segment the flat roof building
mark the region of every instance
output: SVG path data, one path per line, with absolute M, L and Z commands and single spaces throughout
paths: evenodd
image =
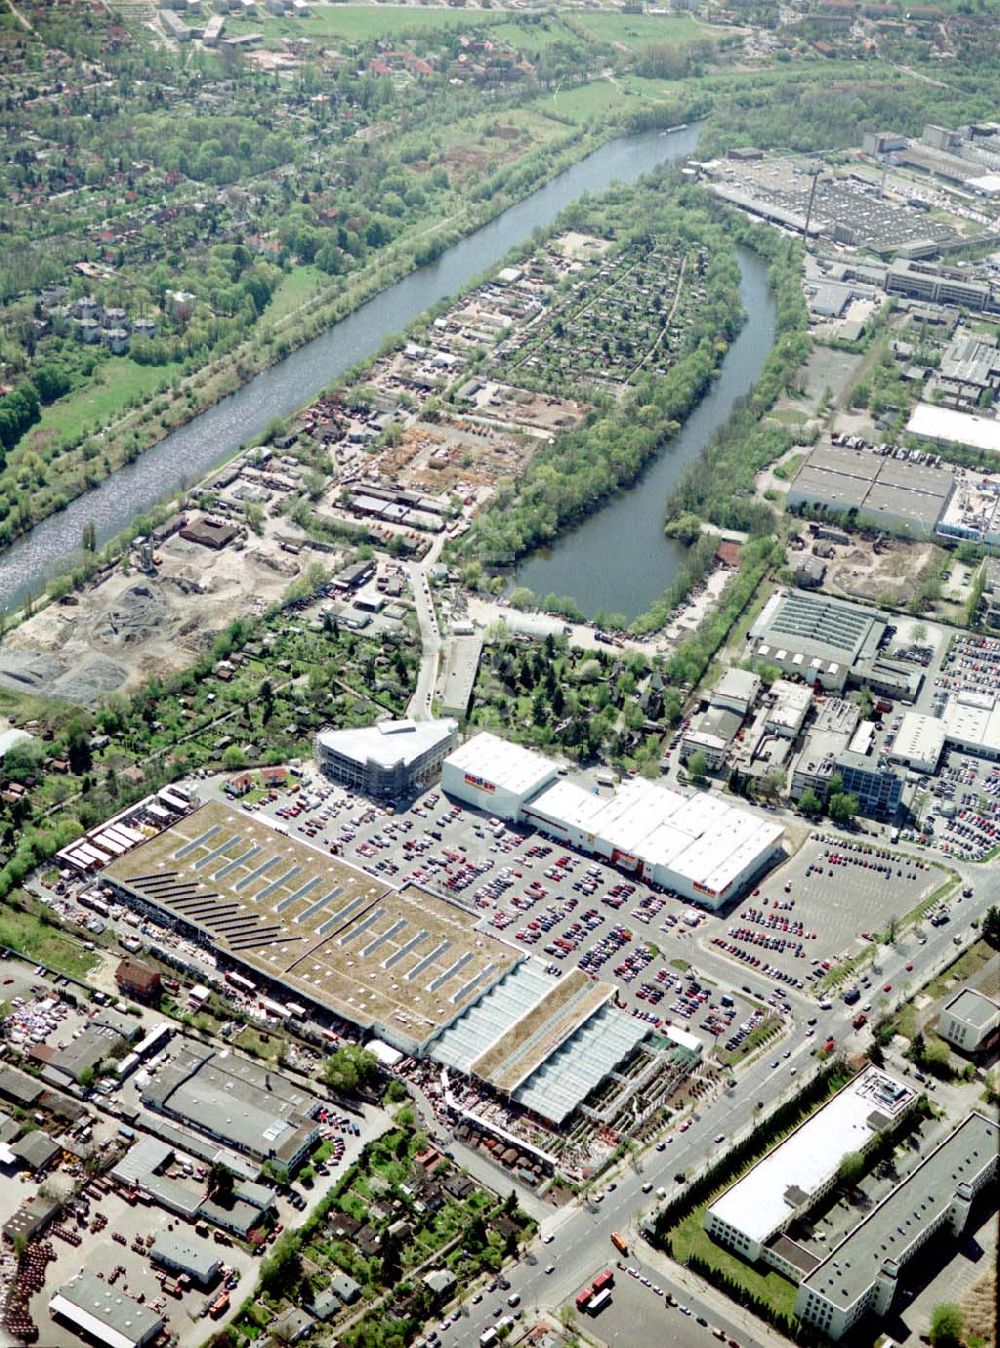
M 160 1230 L 156 1232 L 150 1255 L 153 1262 L 175 1273 L 186 1274 L 202 1288 L 208 1288 L 217 1281 L 222 1263 L 211 1246 L 199 1239 L 185 1236 L 169 1231 Z
M 804 1214 L 833 1188 L 843 1156 L 853 1152 L 865 1153 L 887 1130 L 895 1127 L 916 1100 L 913 1090 L 877 1068 L 871 1067 L 852 1080 L 708 1207 L 704 1221 L 705 1230 L 718 1242 L 737 1251 L 746 1261 L 776 1262 L 768 1257 L 768 1246 L 798 1216 Z
M 960 991 L 947 1003 L 938 1019 L 937 1034 L 963 1053 L 972 1054 L 985 1051 L 992 1046 L 1000 1035 L 1000 1003 L 976 989 L 966 988 Z
M 273 984 L 383 1038 L 402 1051 L 412 1054 L 483 992 L 519 958 L 508 944 L 476 933 L 474 916 L 457 903 L 412 884 L 401 890 L 219 801 L 211 801 L 107 866 L 102 877 L 121 900 L 219 953 L 270 990 Z
M 945 738 L 945 727 L 940 718 L 909 711 L 904 714 L 893 744 L 886 752 L 891 760 L 900 762 L 922 773 L 935 773 L 944 748 Z
M 859 523 L 906 537 L 931 538 L 954 490 L 954 477 L 948 470 L 844 446 L 824 445 L 813 448 L 790 487 L 787 499 L 787 509 L 819 509 L 835 514 L 853 513 Z
M 157 1337 L 164 1326 L 164 1317 L 91 1273 L 81 1271 L 56 1294 L 49 1303 L 49 1312 L 53 1317 L 67 1322 L 89 1339 L 113 1348 L 143 1348 Z
M 517 821 L 521 818 L 525 803 L 558 777 L 557 765 L 540 754 L 487 732 L 473 736 L 445 759 L 442 769 L 441 786 L 447 794 L 504 819 Z
M 710 706 L 734 712 L 742 717 L 746 716 L 754 704 L 760 691 L 762 682 L 758 674 L 735 667 L 727 669 L 717 685 L 709 694 Z
M 768 691 L 767 698 L 770 703 L 766 714 L 765 727 L 769 733 L 793 740 L 800 732 L 813 702 L 813 689 L 807 684 L 794 683 L 785 679 L 776 679 Z
M 613 797 L 598 796 L 565 779 L 546 789 L 524 808 L 524 818 L 543 832 L 688 899 L 716 909 L 737 896 L 742 889 L 781 856 L 782 827 L 714 796 L 699 794 L 689 797 L 638 778 L 626 781 Z
M 919 402 L 911 414 L 906 430 L 910 434 L 947 443 L 954 442 L 975 448 L 1000 452 L 1000 421 L 988 414 L 977 415 Z
M 853 669 L 858 663 L 875 660 L 886 629 L 886 623 L 873 611 L 825 596 L 797 591 L 778 591 L 770 598 L 750 630 L 751 655 L 809 683 L 836 692 L 844 688 Z
M 142 1104 L 262 1162 L 267 1161 L 283 1174 L 293 1175 L 320 1136 L 317 1116 L 320 1102 L 277 1072 L 238 1057 L 191 1045 L 180 1050 L 169 1065 L 141 1089 Z
M 947 702 L 942 717 L 946 742 L 964 752 L 995 761 L 1000 759 L 1000 705 L 995 698 L 989 695 L 970 691 L 962 691 L 950 697 Z
M 819 1328 L 827 1337 L 838 1341 L 867 1313 L 884 1316 L 891 1307 L 903 1268 L 922 1247 L 943 1230 L 952 1246 L 963 1233 L 974 1198 L 992 1181 L 997 1171 L 998 1123 L 978 1113 L 973 1113 L 899 1184 L 801 1281 L 794 1308 L 798 1318 Z
M 554 1124 L 560 1125 L 646 1036 L 649 1026 L 610 1005 L 615 991 L 610 984 L 594 981 L 577 969 L 558 980 L 530 958 L 513 970 L 432 1042 L 428 1051 L 435 1062 L 488 1082 L 495 1090 Z
M 402 799 L 418 793 L 436 780 L 444 758 L 457 743 L 457 722 L 447 719 L 418 722 L 410 720 L 384 721 L 366 728 L 320 731 L 316 739 L 316 755 L 321 769 L 326 776 L 354 790 L 379 798 Z

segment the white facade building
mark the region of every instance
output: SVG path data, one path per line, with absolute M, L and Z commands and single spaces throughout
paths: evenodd
M 937 1033 L 961 1052 L 971 1054 L 978 1052 L 989 1046 L 1000 1035 L 1000 1005 L 992 998 L 974 989 L 966 988 L 957 993 L 945 1006 L 938 1020 Z
M 944 748 L 945 738 L 945 727 L 940 718 L 909 711 L 904 714 L 893 744 L 887 753 L 890 760 L 904 763 L 915 770 L 924 773 L 936 772 Z
M 442 765 L 441 786 L 447 794 L 505 820 L 516 822 L 521 819 L 525 803 L 558 777 L 557 765 L 541 755 L 485 731 L 474 736 L 449 755 Z
M 779 858 L 783 828 L 717 797 L 700 793 L 689 797 L 638 778 L 627 781 L 613 798 L 597 796 L 570 782 L 559 781 L 528 804 L 523 816 L 545 833 L 606 860 L 680 896 L 716 908 L 735 897 L 746 884 Z
M 842 1158 L 850 1152 L 866 1152 L 888 1129 L 895 1126 L 915 1101 L 914 1091 L 873 1066 L 854 1079 L 708 1207 L 703 1224 L 713 1239 L 737 1252 L 750 1263 L 763 1259 L 786 1271 L 785 1262 L 768 1247 L 801 1214 L 807 1211 L 834 1187 Z

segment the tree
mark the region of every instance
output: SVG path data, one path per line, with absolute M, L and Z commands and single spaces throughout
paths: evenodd
M 822 813 L 823 803 L 812 788 L 808 787 L 803 792 L 798 803 L 800 811 L 804 814 L 810 817 L 815 817 Z
M 964 1326 L 964 1317 L 958 1306 L 952 1303 L 941 1303 L 932 1312 L 929 1338 L 934 1348 L 957 1348 L 961 1345 Z
M 705 780 L 708 772 L 708 761 L 706 756 L 703 751 L 697 750 L 688 761 L 688 769 L 693 779 L 700 782 Z
M 894 945 L 897 938 L 899 926 L 899 917 L 895 914 L 890 914 L 887 924 L 885 940 L 888 945 Z
M 983 920 L 982 933 L 986 941 L 995 948 L 1000 948 L 1000 908 L 992 904 L 987 911 Z
M 847 825 L 853 823 L 858 811 L 859 805 L 857 797 L 850 793 L 838 792 L 830 796 L 828 807 L 830 818 L 838 824 Z
M 377 1079 L 379 1069 L 377 1060 L 372 1053 L 356 1045 L 344 1045 L 333 1052 L 324 1064 L 323 1073 L 325 1082 L 334 1089 L 346 1092 L 353 1092 Z
M 838 1166 L 837 1174 L 838 1182 L 847 1187 L 853 1186 L 860 1178 L 864 1172 L 865 1164 L 863 1155 L 857 1151 L 848 1151 L 842 1158 Z
M 82 546 L 84 551 L 91 553 L 96 552 L 97 544 L 97 532 L 96 523 L 92 520 L 85 523 L 82 533 Z
M 227 1206 L 232 1202 L 234 1191 L 234 1177 L 231 1171 L 221 1162 L 214 1162 L 210 1168 L 207 1183 L 208 1191 L 211 1197 L 222 1206 Z
M 885 1060 L 885 1056 L 882 1047 L 875 1039 L 868 1050 L 868 1057 L 873 1066 L 878 1067 L 884 1066 Z
M 79 776 L 89 771 L 92 765 L 92 753 L 87 733 L 79 725 L 71 729 L 67 744 L 67 753 L 70 769 L 74 774 Z

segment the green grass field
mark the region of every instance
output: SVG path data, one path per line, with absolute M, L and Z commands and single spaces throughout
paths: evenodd
M 139 366 L 127 357 L 112 357 L 96 367 L 93 377 L 86 385 L 43 409 L 39 424 L 34 433 L 55 433 L 62 439 L 80 435 L 93 424 L 104 425 L 125 411 L 128 401 L 136 395 L 146 398 L 152 396 L 161 381 L 169 380 L 180 367 L 174 364 L 159 366 Z
M 704 1229 L 702 1222 L 710 1200 L 699 1206 L 675 1228 L 672 1234 L 674 1258 L 683 1263 L 693 1253 L 732 1279 L 740 1286 L 790 1317 L 793 1313 L 797 1287 L 773 1268 L 765 1272 L 744 1262 L 740 1257 L 715 1243 Z
M 685 14 L 664 16 L 644 14 L 626 14 L 609 11 L 574 14 L 572 22 L 589 36 L 602 43 L 619 44 L 637 52 L 656 43 L 678 46 L 712 37 L 712 31 Z
M 548 108 L 564 117 L 581 122 L 629 111 L 644 102 L 652 104 L 676 102 L 680 86 L 669 81 L 629 75 L 612 79 L 601 79 L 570 88 L 560 88 L 538 100 L 535 106 L 541 109 Z
M 503 13 L 425 7 L 418 5 L 376 5 L 323 6 L 315 8 L 309 16 L 302 19 L 282 19 L 266 15 L 250 20 L 227 22 L 227 31 L 236 34 L 254 31 L 261 32 L 265 38 L 297 36 L 349 44 L 370 42 L 380 38 L 477 28 L 503 22 L 508 16 Z
M 320 289 L 330 284 L 330 278 L 313 265 L 298 265 L 284 276 L 275 292 L 267 309 L 266 319 L 272 321 L 280 319 L 300 306 Z
M 7 907 L 0 917 L 0 943 L 18 951 L 30 959 L 35 960 L 63 973 L 82 979 L 94 965 L 96 957 L 75 940 L 27 913 Z

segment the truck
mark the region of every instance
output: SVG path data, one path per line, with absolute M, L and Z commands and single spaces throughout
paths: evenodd
M 611 1232 L 611 1240 L 613 1244 L 623 1256 L 628 1256 L 628 1244 L 622 1235 L 617 1232 Z
M 491 1348 L 498 1343 L 499 1339 L 495 1326 L 488 1326 L 482 1333 L 479 1338 L 480 1348 Z
M 614 1275 L 612 1269 L 606 1269 L 596 1277 L 592 1284 L 591 1291 L 596 1294 L 601 1292 L 608 1288 L 613 1287 L 614 1283 Z
M 862 1011 L 855 1016 L 852 1021 L 852 1025 L 855 1030 L 859 1029 L 866 1024 L 868 1018 L 866 1013 Z
M 606 1306 L 610 1304 L 612 1298 L 610 1289 L 606 1289 L 591 1299 L 587 1308 L 589 1314 L 595 1316 L 601 1312 Z
M 228 1309 L 230 1304 L 230 1298 L 228 1292 L 223 1292 L 219 1296 L 212 1304 L 209 1309 L 208 1313 L 211 1318 L 216 1319 L 220 1318 Z

